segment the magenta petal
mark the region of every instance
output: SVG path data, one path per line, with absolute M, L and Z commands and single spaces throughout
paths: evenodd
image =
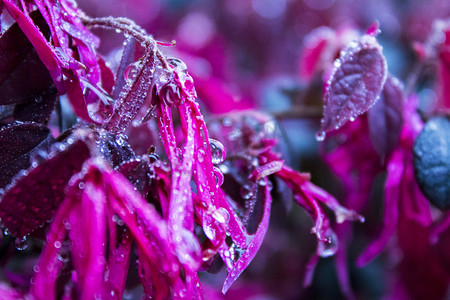
M 272 200 L 270 193 L 270 190 L 267 185 L 267 178 L 265 178 L 266 183 L 264 201 L 264 211 L 263 218 L 258 226 L 256 232 L 248 246 L 244 251 L 241 257 L 235 262 L 233 264 L 232 268 L 228 269 L 228 273 L 223 286 L 222 291 L 225 294 L 232 284 L 240 275 L 247 267 L 256 255 L 262 243 L 264 238 L 267 231 L 268 226 L 270 217 L 270 211 Z
M 321 27 L 314 30 L 305 37 L 304 41 L 304 48 L 302 54 L 300 58 L 300 75 L 303 79 L 307 80 L 311 80 L 313 76 L 319 69 L 321 61 L 322 56 L 330 42 L 330 39 L 336 35 L 336 33 L 333 29 L 326 27 Z
M 81 180 L 74 182 L 75 190 L 84 184 L 83 188 L 79 194 L 74 191 L 74 196 L 77 200 L 72 210 L 69 218 L 71 229 L 69 232 L 69 237 L 71 242 L 72 258 L 82 299 L 93 299 L 104 293 L 104 270 L 106 262 L 105 255 L 106 232 L 105 215 L 106 196 L 102 186 L 95 185 L 95 178 L 88 178 L 91 176 L 87 176 Z M 86 175 L 99 176 L 93 172 Z
M 378 238 L 369 245 L 365 251 L 361 254 L 357 260 L 357 266 L 365 266 L 377 256 L 385 247 L 395 232 L 399 216 L 399 202 L 401 194 L 400 190 L 401 188 L 402 177 L 404 172 L 404 164 L 403 160 L 404 158 L 403 149 L 394 151 L 387 167 L 388 176 L 386 180 L 385 189 L 385 197 L 384 220 L 383 228 Z
M 386 61 L 382 53 L 382 48 L 373 36 L 365 35 L 360 40 L 352 42 L 351 44 L 341 51 L 340 58 L 335 61 L 335 67 L 330 79 L 326 84 L 324 99 L 324 115 L 321 121 L 321 131 L 326 132 L 337 129 L 349 120 L 353 120 L 358 116 L 366 112 L 376 102 L 378 97 L 381 92 L 387 76 L 387 68 Z
M 370 138 L 375 149 L 380 155 L 387 155 L 394 149 L 398 142 L 403 123 L 403 119 L 402 112 L 404 100 L 403 92 L 403 88 L 400 82 L 395 78 L 391 76 L 388 76 L 379 100 L 375 104 L 368 112 L 368 117 Z
M 66 235 L 66 230 L 65 225 L 68 220 L 67 218 L 74 204 L 74 199 L 70 197 L 67 197 L 60 206 L 54 218 L 48 234 L 47 235 L 46 244 L 41 255 L 40 260 L 36 274 L 34 278 L 34 285 L 32 286 L 31 293 L 36 299 L 45 299 L 52 300 L 56 299 L 56 283 L 58 275 L 63 263 L 57 256 L 59 250 Z

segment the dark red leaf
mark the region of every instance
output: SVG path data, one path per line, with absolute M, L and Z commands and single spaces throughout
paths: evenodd
M 340 58 L 335 61 L 335 68 L 330 79 L 326 84 L 324 98 L 324 115 L 321 121 L 321 131 L 326 132 L 337 129 L 349 120 L 354 120 L 357 116 L 366 112 L 376 101 L 381 92 L 387 76 L 387 68 L 386 61 L 382 53 L 382 48 L 373 36 L 365 35 L 360 40 L 352 42 L 350 45 L 341 51 Z
M 404 96 L 403 95 L 401 83 L 395 78 L 390 75 L 387 79 L 382 92 L 378 101 L 368 112 L 368 117 L 370 137 L 375 150 L 381 155 L 389 154 L 395 147 L 398 141 L 402 127 L 403 119 L 402 113 Z
M 19 171 L 30 167 L 30 156 L 35 152 L 39 150 L 47 150 L 52 142 L 53 138 L 49 129 L 39 124 L 26 123 L 24 124 L 13 125 L 3 128 L 0 132 L 0 188 L 4 187 L 11 182 L 12 177 Z
M 414 156 L 414 166 L 416 179 L 422 191 L 430 202 L 441 209 L 450 209 L 450 122 L 449 118 L 443 117 L 437 117 L 428 121 L 423 129 L 415 141 L 413 150 Z
M 69 180 L 73 175 L 81 170 L 83 162 L 90 156 L 89 148 L 84 141 L 79 140 L 72 144 L 60 144 L 50 153 L 49 158 L 39 165 L 36 160 L 26 176 L 16 179 L 10 188 L 5 193 L 0 202 L 0 218 L 11 234 L 17 237 L 25 236 L 46 222 L 53 218 L 54 213 L 63 199 L 65 194 L 65 188 Z
M 53 85 L 44 91 L 32 101 L 28 103 L 16 104 L 13 115 L 14 119 L 22 122 L 27 121 L 35 122 L 40 123 L 46 123 L 55 107 L 58 97 L 57 89 Z
M 31 102 L 42 97 L 54 83 L 47 69 L 40 59 L 35 49 L 16 22 L 0 37 L 0 89 L 3 93 L 0 93 L 0 105 Z M 46 36 L 49 37 L 49 29 L 42 16 L 37 10 L 30 15 L 35 23 Z

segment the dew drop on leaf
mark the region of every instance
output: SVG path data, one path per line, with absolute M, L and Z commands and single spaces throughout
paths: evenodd
M 214 139 L 209 139 L 210 146 L 211 150 L 211 155 L 212 163 L 215 164 L 220 164 L 224 161 L 226 154 L 225 149 L 222 143 Z
M 17 250 L 21 250 L 21 251 L 26 249 L 28 247 L 28 243 L 26 237 L 21 237 L 23 238 L 17 238 L 15 241 L 15 247 Z
M 124 79 L 126 80 L 127 84 L 132 84 L 135 80 L 137 77 L 139 70 L 141 62 L 140 61 L 136 61 L 127 66 L 124 72 Z

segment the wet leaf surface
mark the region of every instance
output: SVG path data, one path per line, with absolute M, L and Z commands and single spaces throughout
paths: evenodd
M 340 58 L 335 61 L 334 69 L 330 79 L 327 83 L 324 98 L 324 115 L 321 121 L 321 131 L 326 132 L 337 129 L 349 120 L 353 120 L 358 116 L 366 112 L 376 101 L 382 89 L 386 79 L 387 73 L 387 68 L 386 61 L 381 51 L 382 49 L 374 37 L 366 35 L 359 40 L 351 43 L 348 47 L 341 51 Z
M 90 156 L 89 149 L 85 142 L 78 140 L 72 145 L 60 144 L 53 150 L 47 159 L 41 156 L 36 156 L 34 160 L 32 168 L 28 170 L 27 175 L 19 178 L 15 178 L 12 184 L 5 193 L 0 202 L 0 218 L 11 234 L 17 237 L 21 237 L 27 235 L 40 226 L 44 225 L 46 221 L 51 220 L 55 212 L 65 195 L 65 189 L 70 179 L 73 175 L 81 170 L 83 162 Z
M 39 150 L 47 150 L 51 144 L 53 140 L 49 129 L 39 124 L 27 123 L 23 124 L 10 125 L 0 130 L 0 166 L 1 170 L 0 175 L 0 188 L 2 188 L 9 184 L 13 176 L 19 171 L 31 167 L 30 158 L 33 153 Z

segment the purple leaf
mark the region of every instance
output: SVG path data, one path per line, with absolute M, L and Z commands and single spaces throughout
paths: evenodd
M 31 167 L 30 158 L 32 154 L 40 150 L 47 150 L 52 142 L 53 138 L 49 129 L 41 125 L 29 123 L 13 125 L 11 125 L 0 130 L 0 166 L 1 170 L 0 181 L 0 188 L 4 187 L 11 182 L 12 177 L 19 171 Z
M 127 67 L 128 73 L 132 71 L 135 75 L 129 77 L 130 82 L 124 86 L 122 91 L 119 97 L 114 104 L 114 111 L 110 119 L 104 126 L 105 129 L 112 132 L 119 133 L 123 132 L 136 116 L 147 97 L 152 81 L 153 72 L 152 70 L 154 62 L 154 55 L 153 51 L 148 51 L 140 61 L 134 63 Z
M 52 85 L 52 86 L 35 98 L 32 102 L 20 104 L 17 104 L 14 110 L 13 116 L 15 120 L 22 121 L 28 121 L 40 123 L 45 123 L 49 120 L 50 116 L 56 105 L 57 99 L 58 94 L 56 88 Z
M 268 179 L 264 178 L 265 183 L 264 192 L 264 210 L 262 219 L 257 228 L 255 233 L 252 237 L 251 241 L 248 246 L 243 253 L 236 262 L 233 263 L 232 267 L 228 269 L 228 273 L 223 286 L 222 291 L 225 294 L 232 284 L 248 266 L 256 255 L 258 251 L 261 246 L 268 228 L 270 218 L 270 214 L 272 199 L 270 193 L 270 189 L 268 186 Z M 221 255 L 225 261 L 230 255 L 230 250 L 221 251 Z M 238 253 L 233 253 L 233 256 L 237 254 Z
M 404 90 L 400 82 L 395 78 L 389 75 L 379 99 L 375 104 L 368 112 L 369 132 L 372 143 L 376 151 L 381 155 L 387 155 L 393 150 L 398 142 L 403 123 L 403 118 L 402 113 L 404 98 L 402 90 Z
M 129 66 L 134 62 L 135 56 L 136 42 L 134 38 L 129 38 L 124 46 L 120 63 L 116 73 L 116 79 L 114 87 L 114 93 L 113 95 L 114 99 L 119 99 L 121 93 L 123 88 L 127 83 L 124 75 L 127 68 Z
M 321 133 L 318 138 L 324 137 L 324 133 L 333 130 L 337 129 L 349 120 L 354 120 L 357 116 L 366 112 L 376 101 L 382 89 L 386 79 L 387 73 L 387 68 L 386 61 L 382 53 L 382 48 L 373 36 L 365 35 L 360 39 L 351 43 L 351 44 L 341 51 L 340 56 L 334 63 L 334 69 L 330 79 L 326 84 L 324 98 L 324 115 L 321 121 Z
M 38 99 L 43 100 L 42 95 L 47 93 L 53 84 L 52 79 L 47 69 L 40 59 L 35 49 L 16 22 L 0 37 L 0 88 L 2 92 L 0 95 L 0 104 L 4 105 L 16 103 L 24 103 L 33 102 Z M 35 11 L 29 15 L 47 38 L 50 34 L 48 26 L 39 11 Z
M 150 188 L 152 182 L 152 178 L 155 174 L 155 172 L 150 165 L 148 157 L 136 158 L 138 159 L 128 161 L 123 163 L 116 168 L 116 170 L 125 176 L 142 195 L 146 195 Z
M 415 141 L 413 150 L 414 156 L 414 165 L 416 180 L 424 194 L 432 204 L 443 210 L 450 210 L 450 121 L 448 117 L 437 117 L 428 121 L 422 131 L 417 137 Z
M 47 158 L 40 155 L 35 156 L 31 169 L 27 170 L 27 175 L 15 179 L 2 198 L 0 205 L 0 217 L 3 223 L 14 236 L 19 237 L 26 236 L 52 218 L 56 210 L 63 199 L 65 194 L 65 187 L 72 175 L 80 171 L 83 163 L 90 155 L 88 147 L 85 142 L 79 140 L 72 144 L 61 144 L 50 153 Z M 41 160 L 45 161 L 39 164 Z

